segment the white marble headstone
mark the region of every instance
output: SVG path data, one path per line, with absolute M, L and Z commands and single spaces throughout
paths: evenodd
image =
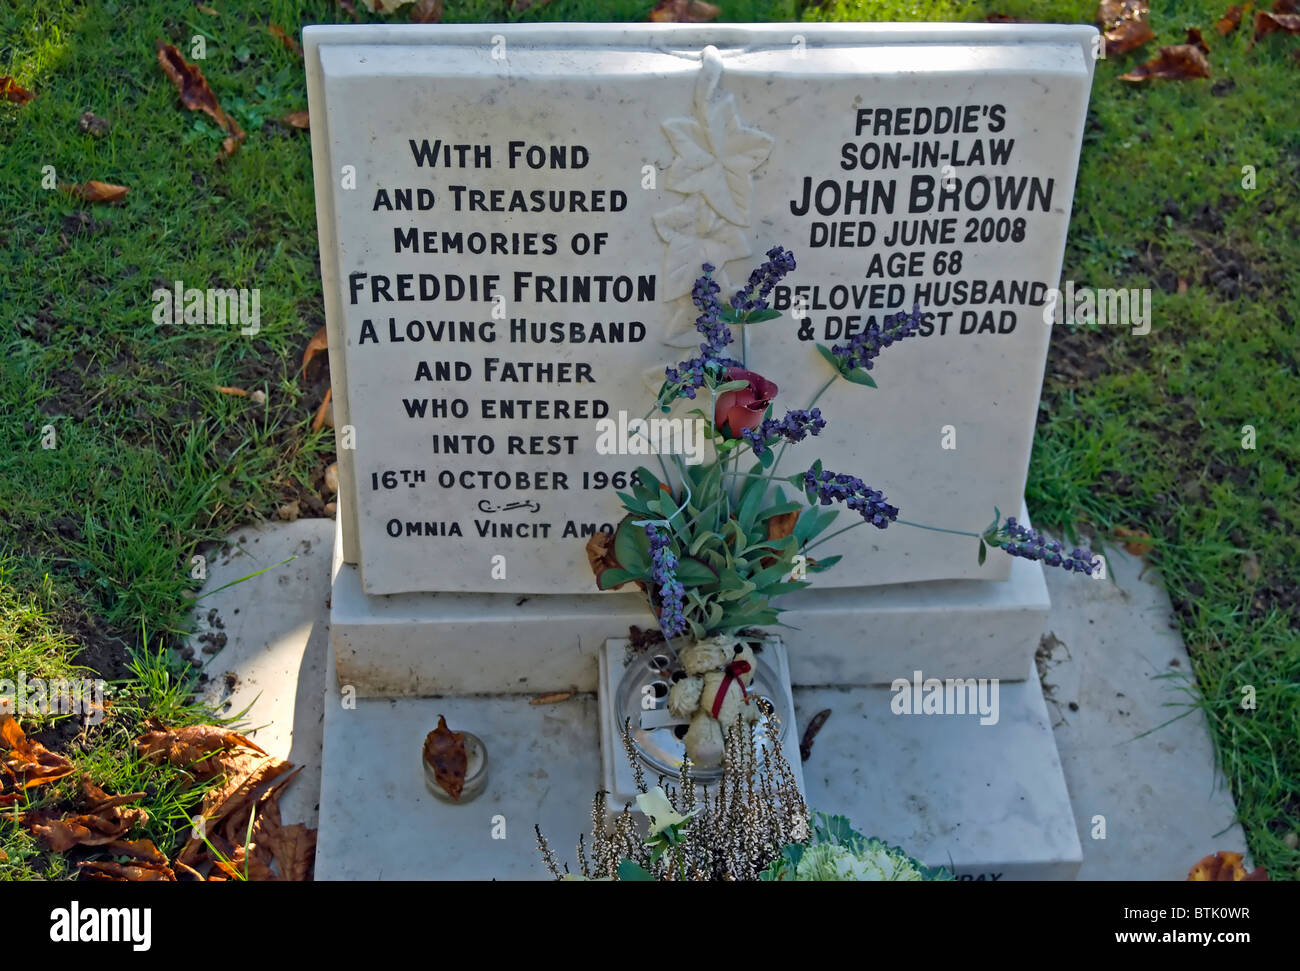
M 305 35 L 322 261 L 343 497 L 344 559 L 359 563 L 366 592 L 452 591 L 594 593 L 584 547 L 591 529 L 610 529 L 621 515 L 615 492 L 638 465 L 659 469 L 655 455 L 599 455 L 597 418 L 644 417 L 664 371 L 699 343 L 688 293 L 703 261 L 719 265 L 722 283 L 738 286 L 773 244 L 792 249 L 800 265 L 776 296 L 783 319 L 749 327 L 737 355 L 781 388 L 776 412 L 803 407 L 833 373 L 815 351 L 918 301 L 926 314 L 923 334 L 886 350 L 873 370 L 878 389 L 837 382 L 820 398 L 827 431 L 786 451 L 781 472 L 805 470 L 815 457 L 882 490 L 906 520 L 978 532 L 999 508 L 1020 508 L 1049 336 L 1041 303 L 1058 281 L 1093 66 L 1090 27 L 950 25 L 697 26 L 495 25 L 419 27 L 307 27 Z M 896 525 L 883 532 L 864 525 L 818 550 L 846 556 L 818 585 L 863 586 L 921 580 L 1007 577 L 1007 557 L 977 564 L 973 539 Z

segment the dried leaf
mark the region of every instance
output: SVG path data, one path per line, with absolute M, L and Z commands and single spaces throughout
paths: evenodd
M 1145 20 L 1123 20 L 1119 24 L 1104 32 L 1107 56 L 1121 55 L 1132 51 L 1154 39 L 1154 33 Z
M 64 756 L 51 752 L 38 742 L 28 739 L 12 715 L 0 715 L 0 742 L 7 751 L 0 753 L 0 794 L 6 789 L 24 790 L 60 779 L 72 773 L 75 769 Z M 18 791 L 14 791 L 0 797 L 4 804 L 11 805 L 19 801 Z
M 614 554 L 614 538 L 612 534 L 598 531 L 590 537 L 585 547 L 590 567 L 594 576 L 599 576 L 605 569 L 616 569 L 621 567 Z
M 108 861 L 82 861 L 78 863 L 83 879 L 120 882 L 175 882 L 176 878 L 171 868 L 165 863 L 139 862 L 124 864 Z
M 247 751 L 238 751 L 222 756 L 221 768 L 223 776 L 215 787 L 204 794 L 199 813 L 204 821 L 204 829 L 211 837 L 219 834 L 223 827 L 230 842 L 242 845 L 253 806 L 273 787 L 292 778 L 297 772 L 292 763 L 270 756 L 259 758 Z M 176 859 L 193 866 L 202 859 L 207 850 L 203 840 L 191 837 Z
M 281 42 L 284 47 L 294 53 L 301 56 L 301 49 L 299 44 L 295 37 L 289 34 L 282 28 L 276 24 L 272 24 L 267 27 L 269 33 Z
M 68 184 L 60 184 L 59 189 L 86 202 L 117 202 L 123 199 L 130 191 L 127 187 L 101 182 L 94 180 L 90 180 L 84 183 Z
M 12 76 L 2 76 L 0 80 L 0 99 L 21 105 L 27 103 L 35 97 L 34 93 L 25 89 L 18 85 Z
M 302 376 L 305 378 L 307 367 L 316 354 L 327 349 L 328 343 L 327 329 L 323 325 L 312 337 L 304 351 L 301 367 Z
M 1186 43 L 1199 49 L 1206 55 L 1210 54 L 1210 50 L 1203 38 L 1201 31 L 1195 27 L 1188 27 L 1187 33 Z
M 316 845 L 317 832 L 301 824 L 284 825 L 281 821 L 277 788 L 274 793 L 266 799 L 254 823 L 252 834 L 252 844 L 258 851 L 274 861 L 279 872 L 279 879 L 286 881 L 303 881 L 310 878 Z
M 168 861 L 165 855 L 148 839 L 141 839 L 133 841 L 116 840 L 104 845 L 104 851 L 116 856 L 127 856 L 138 861 L 166 866 Z
M 1216 29 L 1219 34 L 1224 36 L 1236 30 L 1240 23 L 1244 13 L 1253 5 L 1249 3 L 1242 6 L 1234 4 L 1229 6 L 1223 15 L 1216 23 Z
M 529 703 L 531 705 L 547 705 L 562 702 L 570 699 L 575 696 L 575 691 L 562 691 L 549 693 L 532 698 Z
M 1101 0 L 1097 14 L 1097 21 L 1102 27 L 1105 44 L 1105 52 L 1108 56 L 1124 54 L 1136 49 L 1154 38 L 1154 34 L 1148 23 L 1149 7 L 1147 0 Z
M 1115 527 L 1114 534 L 1117 538 L 1126 540 L 1122 545 L 1125 550 L 1134 556 L 1145 557 L 1150 553 L 1153 547 L 1153 541 L 1149 533 L 1140 530 L 1123 527 Z
M 1188 44 L 1182 44 L 1161 48 L 1159 56 L 1137 67 L 1120 77 L 1120 81 L 1139 82 L 1156 79 L 1165 80 L 1181 80 L 1197 78 L 1207 78 L 1211 76 L 1209 64 L 1204 54 L 1198 47 Z
M 452 799 L 458 801 L 463 788 L 467 767 L 467 756 L 462 733 L 449 730 L 444 717 L 440 714 L 437 728 L 426 736 L 423 750 L 424 758 L 434 769 L 436 782 Z
M 339 475 L 337 461 L 326 468 L 323 478 L 325 487 L 328 493 L 333 495 L 338 493 L 339 483 Z
M 80 792 L 83 808 L 88 811 L 97 813 L 145 798 L 147 793 L 140 792 L 110 796 L 97 786 L 91 779 L 89 775 L 83 774 L 80 779 Z
M 1252 40 L 1257 41 L 1267 35 L 1279 31 L 1290 33 L 1300 33 L 1300 14 L 1290 13 L 1273 13 L 1260 11 L 1255 14 L 1254 35 Z
M 410 11 L 410 22 L 415 23 L 426 24 L 441 23 L 444 11 L 444 5 L 443 0 L 417 0 Z
M 661 0 L 651 12 L 648 19 L 652 22 L 663 23 L 702 23 L 715 20 L 720 12 L 720 8 L 702 0 Z
M 1192 867 L 1186 880 L 1195 882 L 1214 881 L 1226 882 L 1233 881 L 1268 881 L 1267 869 L 1262 866 L 1251 872 L 1245 871 L 1242 854 L 1228 851 L 1219 851 L 1218 853 L 1205 857 Z
M 317 432 L 324 426 L 329 415 L 332 396 L 332 389 L 327 389 L 323 400 L 312 420 L 310 427 L 311 432 Z
M 219 392 L 228 395 L 240 397 L 246 397 L 249 393 L 245 390 L 237 387 L 229 386 L 216 386 L 215 389 Z
M 768 518 L 768 540 L 780 540 L 792 535 L 800 515 L 800 509 L 790 512 L 776 515 Z
M 814 740 L 831 714 L 831 709 L 824 709 L 816 714 L 808 724 L 801 739 L 800 748 L 801 760 L 805 762 L 809 760 Z
M 290 127 L 301 130 L 308 130 L 310 126 L 309 112 L 306 110 L 301 110 L 284 115 L 280 120 L 282 123 Z
M 157 40 L 157 58 L 163 71 L 176 87 L 183 105 L 190 110 L 205 112 L 229 135 L 222 143 L 222 157 L 230 157 L 246 137 L 238 124 L 223 111 L 198 67 L 185 61 L 177 49 L 164 41 Z
M 137 824 L 146 823 L 149 817 L 145 810 L 111 807 L 98 812 L 76 813 L 54 819 L 49 813 L 37 812 L 29 813 L 24 818 L 24 825 L 53 852 L 64 852 L 76 846 L 101 846 L 119 840 Z
M 136 739 L 135 745 L 142 756 L 155 765 L 165 761 L 175 766 L 195 769 L 199 778 L 206 779 L 222 771 L 220 761 L 210 757 L 214 754 L 229 749 L 246 748 L 265 756 L 265 752 L 253 742 L 240 734 L 215 725 L 196 725 L 169 731 L 165 730 L 149 732 Z

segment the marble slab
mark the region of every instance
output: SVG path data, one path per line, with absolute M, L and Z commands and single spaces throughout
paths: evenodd
M 599 595 L 541 595 L 434 593 L 371 596 L 364 593 L 356 566 L 343 561 L 341 535 L 335 545 L 329 631 L 340 678 L 362 696 L 404 696 L 440 693 L 466 694 L 560 690 L 596 691 L 598 650 L 607 638 L 627 636 L 629 626 L 654 627 L 643 597 L 630 593 Z M 1033 656 L 1050 604 L 1040 565 L 1015 559 L 1005 581 L 938 581 L 853 590 L 809 589 L 784 598 L 782 639 L 788 646 L 794 684 L 887 684 L 919 667 L 940 677 L 992 677 L 1018 681 L 1031 675 Z
M 345 708 L 331 660 L 326 685 L 323 768 L 316 873 L 317 880 L 546 879 L 531 827 L 538 822 L 558 859 L 572 863 L 578 834 L 590 831 L 592 798 L 601 782 L 597 699 L 586 693 L 559 704 L 532 706 L 521 696 L 362 699 Z M 1001 686 L 999 722 L 982 728 L 964 716 L 907 716 L 891 714 L 889 688 L 794 689 L 799 724 L 826 707 L 833 710 L 803 767 L 805 790 L 812 808 L 848 815 L 859 830 L 901 846 L 926 863 L 950 865 L 962 880 L 1072 879 L 1082 854 L 1040 688 L 1036 680 Z M 435 800 L 425 789 L 419 755 L 421 742 L 441 713 L 452 727 L 479 734 L 489 750 L 490 778 L 486 792 L 460 807 Z
M 702 261 L 718 264 L 724 284 L 739 284 L 772 244 L 795 251 L 800 269 L 772 296 L 784 319 L 746 328 L 735 353 L 782 388 L 777 409 L 804 407 L 832 374 L 816 349 L 918 301 L 926 312 L 922 335 L 890 348 L 875 371 L 878 389 L 835 383 L 820 399 L 829 428 L 785 457 L 791 473 L 822 457 L 826 468 L 862 475 L 916 522 L 976 531 L 1022 496 L 1049 333 L 1041 313 L 1045 290 L 1057 285 L 1092 72 L 1092 27 L 1032 25 L 523 25 L 306 28 L 304 32 L 321 252 L 343 496 L 344 554 L 369 595 L 428 591 L 568 595 L 594 592 L 584 550 L 586 536 L 619 520 L 616 492 L 639 464 L 658 469 L 656 457 L 601 452 L 599 419 L 642 416 L 664 370 L 697 343 L 688 291 Z M 1002 557 L 979 567 L 965 538 L 899 527 L 850 533 L 822 548 L 846 559 L 817 580 L 824 589 L 945 580 L 1007 580 L 1012 566 Z

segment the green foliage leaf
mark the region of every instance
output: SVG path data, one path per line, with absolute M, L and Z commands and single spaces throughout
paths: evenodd
M 650 565 L 649 542 L 643 527 L 634 525 L 632 516 L 627 516 L 620 523 L 615 532 L 614 541 L 614 555 L 621 568 L 638 575 L 647 573 Z
M 703 586 L 717 582 L 719 578 L 718 573 L 706 563 L 690 555 L 679 559 L 676 575 L 684 586 Z
M 598 588 L 602 590 L 608 590 L 613 589 L 625 583 L 641 578 L 641 575 L 625 569 L 613 568 L 608 568 L 601 571 L 596 580 Z
M 844 371 L 842 376 L 847 380 L 853 383 L 867 387 L 876 388 L 877 384 L 867 370 L 863 368 L 856 368 L 856 369 Z
M 624 859 L 618 864 L 617 871 L 619 880 L 627 882 L 654 882 L 653 876 L 636 862 L 629 859 Z
M 743 323 L 760 323 L 780 318 L 783 312 L 769 308 L 761 310 L 744 312 Z
M 980 538 L 978 546 L 978 565 L 983 566 L 986 560 L 987 552 L 987 547 L 984 540 Z

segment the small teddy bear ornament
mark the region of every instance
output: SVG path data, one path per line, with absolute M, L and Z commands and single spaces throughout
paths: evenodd
M 675 717 L 691 719 L 684 739 L 687 757 L 699 768 L 713 768 L 721 764 L 727 730 L 741 717 L 747 724 L 758 720 L 760 714 L 758 702 L 747 693 L 756 673 L 756 658 L 748 644 L 728 636 L 719 636 L 706 641 L 693 643 L 679 653 L 686 673 L 669 688 L 668 709 Z

